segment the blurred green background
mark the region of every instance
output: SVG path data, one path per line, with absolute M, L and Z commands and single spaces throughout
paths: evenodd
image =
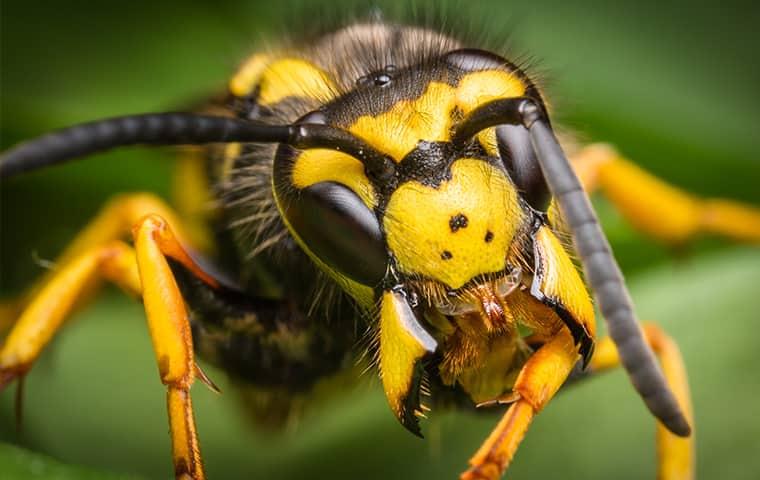
M 592 140 L 609 141 L 654 173 L 702 195 L 731 197 L 760 205 L 760 60 L 757 55 L 760 9 L 751 3 L 645 1 L 623 7 L 600 1 L 572 4 L 558 0 L 533 0 L 529 2 L 459 2 L 475 25 L 487 17 L 490 36 L 511 37 L 516 51 L 538 58 L 563 122 Z M 292 2 L 151 2 L 144 0 L 111 4 L 71 0 L 56 5 L 4 0 L 1 5 L 0 132 L 3 147 L 54 128 L 109 115 L 180 108 L 219 90 L 241 58 L 266 39 L 276 39 L 284 25 L 303 25 Z M 26 382 L 25 425 L 20 436 L 13 433 L 12 388 L 0 395 L 0 478 L 169 478 L 171 470 L 163 390 L 158 381 L 140 306 L 109 289 L 103 299 L 81 312 L 38 363 Z M 674 252 L 635 233 L 602 198 L 594 200 L 629 280 L 641 317 L 660 321 L 681 345 L 690 375 L 695 404 L 700 478 L 747 479 L 760 476 L 760 387 L 756 331 L 760 321 L 760 249 L 701 238 L 687 250 Z M 209 371 L 226 393 L 219 398 L 198 385 L 193 392 L 209 478 L 454 478 L 499 417 L 435 411 L 424 442 L 414 438 L 395 423 L 375 380 L 349 388 L 279 435 L 250 428 L 222 371 Z M 17 292 L 42 272 L 35 259 L 52 259 L 113 192 L 148 190 L 167 196 L 171 157 L 163 151 L 128 149 L 0 183 L 0 294 Z M 509 471 L 508 478 L 654 478 L 654 424 L 620 371 L 574 386 L 555 400 L 534 424 Z M 324 2 L 325 9 L 342 10 L 349 2 Z

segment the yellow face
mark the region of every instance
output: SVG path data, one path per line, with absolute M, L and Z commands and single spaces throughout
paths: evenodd
M 399 270 L 406 274 L 418 275 L 441 282 L 451 289 L 459 288 L 478 275 L 499 272 L 505 268 L 508 251 L 516 231 L 523 219 L 517 191 L 501 169 L 495 167 L 482 160 L 463 158 L 452 163 L 450 179 L 442 181 L 437 187 L 413 181 L 405 182 L 393 193 L 386 208 L 383 222 L 389 249 L 395 256 Z
M 397 166 L 397 174 L 391 186 L 368 176 L 362 161 L 345 152 L 321 148 L 301 150 L 282 171 L 285 176 L 274 183 L 277 202 L 300 191 L 321 183 L 334 182 L 349 188 L 377 218 L 398 271 L 415 279 L 430 280 L 448 290 L 458 289 L 478 275 L 502 272 L 506 266 L 506 257 L 516 231 L 524 220 L 514 185 L 505 174 L 504 167 L 484 161 L 485 155 L 495 162 L 499 159 L 494 128 L 486 128 L 473 137 L 471 159 L 462 151 L 454 152 L 451 135 L 458 123 L 475 109 L 493 100 L 523 96 L 530 88 L 522 76 L 505 65 L 484 62 L 481 70 L 455 72 L 456 66 L 435 68 L 436 74 L 422 79 L 408 72 L 396 75 L 390 85 L 379 87 L 371 96 L 368 90 L 339 91 L 337 79 L 330 77 L 318 64 L 297 58 L 261 55 L 252 57 L 232 80 L 230 90 L 239 97 L 257 91 L 259 105 L 273 107 L 286 98 L 303 98 L 323 105 L 325 118 L 384 155 Z M 311 257 L 344 287 L 350 283 L 345 276 L 310 249 L 314 241 L 302 241 L 298 233 L 286 222 L 294 237 Z M 374 284 L 347 288 L 351 295 L 367 306 L 372 304 Z M 363 108 L 374 102 L 377 108 Z M 278 191 L 277 185 L 289 186 Z

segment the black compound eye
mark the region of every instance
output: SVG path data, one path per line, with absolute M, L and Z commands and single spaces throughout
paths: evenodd
M 528 130 L 520 125 L 500 125 L 496 130 L 498 149 L 504 165 L 511 178 L 523 197 L 531 207 L 539 211 L 546 211 L 552 198 L 531 142 Z
M 450 65 L 466 72 L 473 72 L 485 70 L 500 69 L 506 66 L 512 66 L 507 60 L 493 53 L 487 51 L 475 49 L 461 49 L 447 53 L 444 57 L 445 61 Z
M 285 214 L 290 225 L 312 253 L 334 270 L 362 284 L 374 287 L 379 284 L 385 275 L 388 262 L 387 252 L 377 218 L 374 214 L 350 188 L 335 182 L 320 182 L 299 191 L 285 206 Z

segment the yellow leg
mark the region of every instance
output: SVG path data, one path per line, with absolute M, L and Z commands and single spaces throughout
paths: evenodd
M 148 214 L 155 214 L 166 219 L 182 245 L 191 245 L 179 218 L 163 200 L 151 193 L 130 193 L 116 196 L 106 203 L 95 217 L 54 261 L 54 268 L 45 275 L 17 299 L 3 301 L 0 311 L 0 329 L 3 324 L 11 323 L 24 308 L 51 279 L 58 270 L 65 268 L 70 261 L 85 252 L 114 240 L 127 238 L 133 225 Z M 80 297 L 80 304 L 86 299 L 87 295 L 83 293 Z
M 97 278 L 105 278 L 119 283 L 121 287 L 132 294 L 139 295 L 142 290 L 132 248 L 120 241 L 114 241 L 88 251 L 68 263 L 67 267 L 57 271 L 46 285 L 28 305 L 14 325 L 0 350 L 0 388 L 17 377 L 26 373 L 38 356 L 41 350 L 51 339 L 75 305 L 81 292 L 87 289 Z
M 57 259 L 55 263 L 60 267 L 64 265 L 71 259 L 76 257 L 84 251 L 112 240 L 126 238 L 130 233 L 132 228 L 144 217 L 150 214 L 156 215 L 164 219 L 169 225 L 182 245 L 191 245 L 177 215 L 163 200 L 151 193 L 129 193 L 114 197 L 105 205 L 91 222 L 77 236 Z
M 678 347 L 673 340 L 664 333 L 656 324 L 644 324 L 643 329 L 646 340 L 660 359 L 665 376 L 681 407 L 693 429 L 694 424 L 686 372 Z M 658 479 L 663 480 L 686 480 L 693 479 L 695 475 L 695 435 L 693 430 L 691 436 L 686 438 L 674 435 L 658 423 L 657 427 Z M 618 366 L 620 361 L 614 342 L 608 337 L 600 340 L 597 344 L 594 356 L 589 365 L 590 370 L 595 372 Z
M 156 215 L 149 215 L 138 222 L 133 230 L 135 249 L 118 240 L 85 249 L 58 268 L 29 303 L 0 350 L 0 387 L 25 374 L 75 306 L 80 296 L 92 283 L 104 278 L 113 281 L 130 293 L 142 295 L 161 380 L 167 387 L 167 401 L 176 477 L 200 479 L 204 476 L 189 391 L 196 375 L 203 376 L 194 361 L 190 326 L 185 305 L 166 259 L 166 255 L 181 263 L 212 288 L 217 286 L 216 282 L 202 271 L 187 254 L 174 236 L 166 221 Z
M 526 432 L 533 418 L 549 401 L 564 382 L 578 359 L 579 355 L 569 332 L 564 329 L 531 356 L 523 367 L 516 381 L 514 389 L 517 400 L 511 405 L 502 419 L 484 443 L 470 460 L 470 468 L 460 476 L 460 480 L 498 480 L 507 468 Z
M 728 200 L 699 198 L 664 182 L 638 167 L 607 145 L 595 144 L 580 150 L 570 161 L 589 194 L 599 188 L 636 228 L 664 242 L 678 245 L 701 233 L 718 234 L 738 241 L 760 243 L 760 208 Z
M 156 215 L 148 215 L 134 227 L 133 232 L 138 267 L 143 288 L 143 298 L 150 332 L 162 382 L 168 387 L 167 398 L 175 473 L 176 478 L 191 478 L 197 480 L 204 478 L 199 445 L 196 433 L 191 400 L 189 391 L 198 369 L 194 362 L 191 331 L 187 312 L 181 294 L 165 257 L 168 256 L 180 262 L 202 280 L 214 288 L 218 284 L 200 269 L 190 258 L 173 235 L 166 221 Z
M 115 240 L 127 238 L 130 234 L 130 229 L 142 218 L 149 214 L 159 215 L 167 221 L 182 245 L 195 245 L 188 241 L 188 237 L 178 217 L 169 206 L 158 197 L 150 193 L 130 193 L 116 196 L 106 203 L 100 211 L 57 258 L 54 263 L 54 268 L 46 274 L 18 298 L 0 301 L 0 334 L 4 334 L 13 324 L 27 305 L 55 275 L 57 271 L 65 269 L 69 262 L 90 250 Z M 82 291 L 78 297 L 77 305 L 83 304 L 90 297 L 91 289 Z

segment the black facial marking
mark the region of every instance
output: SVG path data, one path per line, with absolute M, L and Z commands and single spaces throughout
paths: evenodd
M 484 240 L 486 243 L 490 243 L 493 240 L 494 236 L 493 232 L 489 231 L 487 231 L 485 237 L 484 236 Z
M 454 257 L 453 256 L 451 252 L 447 250 L 444 250 L 441 254 L 441 258 L 444 260 L 449 260 Z
M 434 142 L 420 141 L 417 145 L 397 166 L 397 172 L 400 183 L 406 181 L 416 181 L 430 187 L 437 188 L 444 181 L 451 180 L 451 164 L 461 153 L 454 150 L 451 144 L 446 142 Z
M 452 233 L 456 232 L 461 228 L 466 228 L 468 225 L 468 218 L 464 214 L 460 213 L 456 215 L 451 217 L 449 221 L 449 225 Z

